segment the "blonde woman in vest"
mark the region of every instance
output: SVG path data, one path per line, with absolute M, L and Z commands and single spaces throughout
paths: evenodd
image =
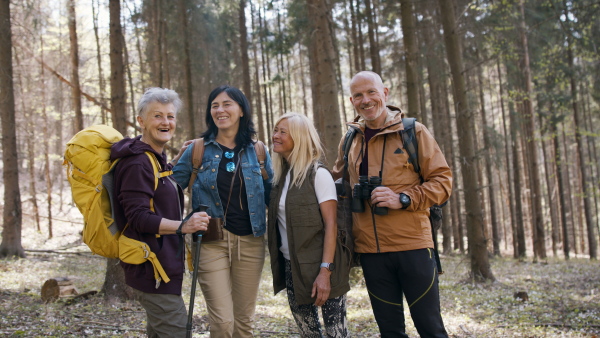
M 289 305 L 302 337 L 323 337 L 318 315 L 318 306 L 322 309 L 326 337 L 348 337 L 346 318 L 346 294 L 349 289 L 348 278 L 349 253 L 341 244 L 337 236 L 337 196 L 334 182 L 330 173 L 320 161 L 323 155 L 323 151 L 318 134 L 312 123 L 306 116 L 290 112 L 280 117 L 275 126 L 272 138 L 274 177 L 269 207 L 268 228 L 268 244 L 270 252 L 274 294 L 286 288 Z

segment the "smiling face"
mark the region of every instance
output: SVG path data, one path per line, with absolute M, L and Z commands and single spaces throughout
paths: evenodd
M 224 91 L 215 97 L 211 104 L 211 115 L 215 124 L 219 130 L 232 130 L 237 133 L 240 123 L 240 119 L 243 115 L 243 112 L 239 104 L 234 100 Z
M 388 88 L 385 88 L 378 75 L 371 73 L 364 72 L 356 75 L 352 80 L 350 86 L 351 95 L 350 99 L 356 111 L 365 121 L 368 127 L 373 129 L 377 129 L 382 127 L 387 115 L 386 103 L 388 96 Z
M 164 104 L 159 102 L 151 102 L 147 107 L 145 113 L 141 116 L 137 116 L 137 120 L 142 130 L 142 141 L 149 144 L 154 149 L 158 151 L 159 153 L 163 151 L 164 145 L 173 137 L 176 126 L 176 107 L 171 103 Z
M 279 154 L 285 158 L 285 159 L 289 159 L 289 156 L 294 148 L 294 142 L 290 134 L 287 119 L 282 119 L 275 127 L 273 133 L 272 139 L 273 145 L 273 151 Z

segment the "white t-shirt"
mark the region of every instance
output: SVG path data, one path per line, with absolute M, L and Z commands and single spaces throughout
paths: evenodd
M 337 194 L 334 181 L 328 170 L 324 168 L 318 168 L 315 178 L 315 191 L 318 203 L 320 204 L 326 201 L 333 200 L 337 200 Z M 286 216 L 285 204 L 290 181 L 290 171 L 287 172 L 278 208 L 278 215 L 277 217 L 279 230 L 281 237 L 281 245 L 280 250 L 286 259 L 290 260 L 286 223 Z

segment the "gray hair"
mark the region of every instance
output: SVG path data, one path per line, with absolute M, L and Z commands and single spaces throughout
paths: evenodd
M 164 104 L 172 103 L 174 106 L 177 114 L 182 106 L 182 102 L 177 93 L 173 90 L 164 88 L 156 87 L 152 87 L 147 89 L 138 102 L 137 113 L 138 116 L 143 116 L 146 112 L 148 105 L 153 102 L 158 102 Z

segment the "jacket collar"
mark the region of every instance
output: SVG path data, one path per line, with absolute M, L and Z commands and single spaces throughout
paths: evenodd
M 404 116 L 404 114 L 400 108 L 391 105 L 387 105 L 387 114 L 386 119 L 382 128 L 381 129 L 381 133 L 390 133 L 397 132 L 404 129 L 402 123 L 402 119 Z M 359 115 L 352 122 L 348 122 L 347 126 L 357 129 L 363 134 L 366 126 L 364 119 Z

